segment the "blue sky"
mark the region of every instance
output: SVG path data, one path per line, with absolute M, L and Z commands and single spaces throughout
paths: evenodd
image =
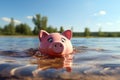
M 100 27 L 102 31 L 120 31 L 120 0 L 0 0 L 0 26 L 4 27 L 3 26 L 9 23 L 10 19 L 11 18 L 13 17 L 16 23 L 16 24 L 25 23 L 29 24 L 33 30 L 34 26 L 34 23 L 33 25 L 31 18 L 37 14 L 41 14 L 41 16 L 47 16 L 48 18 L 48 26 L 51 25 L 58 28 L 58 30 L 60 26 L 64 26 L 64 29 L 71 29 L 71 27 L 73 27 L 73 31 L 78 32 L 83 32 L 85 27 L 91 28 L 90 29 L 90 31 L 98 31 Z

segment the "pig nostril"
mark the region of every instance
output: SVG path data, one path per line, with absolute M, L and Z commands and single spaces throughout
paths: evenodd
M 59 46 L 62 47 L 62 45 Z
M 54 47 L 57 47 L 57 45 L 54 45 Z

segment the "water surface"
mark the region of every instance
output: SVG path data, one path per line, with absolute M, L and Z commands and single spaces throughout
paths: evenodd
M 103 69 L 107 67 L 111 68 L 115 67 L 117 67 L 113 69 L 117 71 L 120 66 L 120 38 L 72 38 L 72 40 L 71 41 L 74 47 L 77 51 L 74 55 L 73 65 L 74 71 L 79 69 L 80 70 L 85 70 L 85 72 L 90 73 L 92 71 L 96 71 L 94 70 L 100 71 L 102 67 Z M 29 64 L 31 57 L 23 57 L 25 56 L 25 52 L 27 49 L 34 48 L 38 48 L 39 44 L 39 42 L 38 38 L 32 37 L 0 37 L 0 62 L 4 61 L 8 61 L 7 60 L 12 62 L 17 61 L 19 63 L 25 64 Z M 12 55 L 14 54 L 15 56 Z

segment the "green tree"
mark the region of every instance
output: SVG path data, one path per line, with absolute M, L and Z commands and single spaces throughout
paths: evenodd
M 16 33 L 24 35 L 31 35 L 32 33 L 31 28 L 26 24 L 20 23 L 22 24 L 17 25 L 16 28 Z
M 47 20 L 48 22 L 47 17 L 43 16 L 41 20 L 41 28 L 42 30 L 46 30 L 47 28 Z
M 104 36 L 103 35 L 103 31 L 102 33 L 101 28 L 99 28 L 98 35 L 100 37 Z
M 33 32 L 34 35 L 35 33 L 35 35 L 39 33 L 39 30 L 41 30 L 41 15 L 40 14 L 36 14 L 35 18 L 34 16 L 32 20 L 35 25 Z
M 47 20 L 48 22 L 47 17 L 43 16 L 42 18 L 40 14 L 36 14 L 35 18 L 34 16 L 32 20 L 35 25 L 33 32 L 33 34 L 37 35 L 39 32 L 39 31 L 43 29 L 43 30 L 47 30 Z
M 116 33 L 110 32 L 112 33 L 109 32 L 107 36 L 108 37 L 117 37 L 120 36 Z
M 101 28 L 99 28 L 98 35 L 99 37 L 103 37 L 104 35 L 104 34 L 101 30 Z
M 60 28 L 60 31 L 58 32 L 62 33 L 64 30 L 62 25 Z
M 86 27 L 84 32 L 84 36 L 87 37 L 91 36 L 90 35 L 90 31 L 89 28 Z
M 51 26 L 50 25 L 47 29 L 47 32 L 52 33 L 53 32 L 57 32 L 57 28 L 55 28 Z
M 34 28 L 33 32 L 32 30 L 33 34 L 37 35 L 39 32 L 39 31 L 38 27 L 34 27 Z
M 0 25 L 0 34 L 2 34 L 3 30 L 3 29 Z
M 11 20 L 9 24 L 7 25 L 5 25 L 4 30 L 3 28 L 4 33 L 8 35 L 12 35 L 15 34 L 15 23 L 13 18 L 11 18 Z

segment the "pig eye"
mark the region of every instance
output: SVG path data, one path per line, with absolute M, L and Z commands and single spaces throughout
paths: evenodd
M 53 38 L 48 38 L 48 42 L 51 42 L 49 43 L 53 42 Z
M 67 41 L 63 38 L 61 38 L 61 41 L 63 42 Z

